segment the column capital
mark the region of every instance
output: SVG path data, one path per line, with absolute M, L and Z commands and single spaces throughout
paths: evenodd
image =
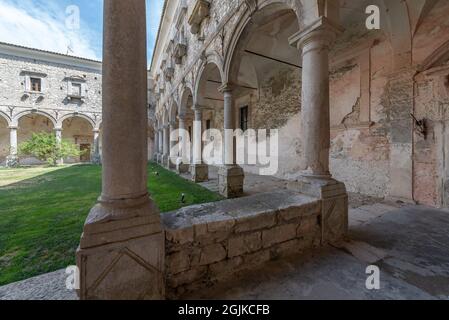
M 324 45 L 330 45 L 335 39 L 338 35 L 344 32 L 344 28 L 338 25 L 327 18 L 323 16 L 319 18 L 308 26 L 301 30 L 296 33 L 289 38 L 290 45 L 295 47 L 301 50 L 304 46 L 312 41 L 319 41 L 321 40 Z
M 225 94 L 223 93 L 228 93 L 233 91 L 235 89 L 235 85 L 229 82 L 228 82 L 224 84 L 219 87 L 218 90 L 219 92 Z
M 18 130 L 18 126 L 11 125 L 13 126 L 9 126 L 8 129 L 14 130 Z
M 61 127 L 55 127 L 54 130 L 56 132 L 61 131 L 64 129 Z

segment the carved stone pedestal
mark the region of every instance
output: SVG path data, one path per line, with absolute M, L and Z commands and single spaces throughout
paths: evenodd
M 165 252 L 165 238 L 162 230 L 159 212 L 148 198 L 133 204 L 128 203 L 126 207 L 119 207 L 115 204 L 98 204 L 92 209 L 86 222 L 77 255 L 77 265 L 80 271 L 80 289 L 78 293 L 81 300 L 121 300 L 164 299 L 165 291 L 164 274 Z
M 208 165 L 206 164 L 193 164 L 190 166 L 190 170 L 192 175 L 192 181 L 196 183 L 209 181 L 207 180 L 209 179 L 208 174 Z
M 235 198 L 243 196 L 244 178 L 244 173 L 243 169 L 239 166 L 235 165 L 236 166 L 224 166 L 220 167 L 218 172 L 219 188 L 220 194 L 227 198 Z
M 335 242 L 342 240 L 348 234 L 348 195 L 344 184 L 334 179 L 324 179 L 309 177 L 302 177 L 297 181 L 289 184 L 289 189 L 320 199 L 322 200 L 321 217 L 322 239 L 323 244 Z

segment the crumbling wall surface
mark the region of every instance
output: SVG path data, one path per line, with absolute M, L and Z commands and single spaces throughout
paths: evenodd
M 321 229 L 319 219 L 321 212 L 321 202 L 316 199 L 300 195 L 294 192 L 274 192 L 269 195 L 263 194 L 247 198 L 189 207 L 175 212 L 162 215 L 162 219 L 166 230 L 166 279 L 167 297 L 171 299 L 180 298 L 184 294 L 224 280 L 242 270 L 253 268 L 270 260 L 275 259 L 321 245 Z
M 415 88 L 414 114 L 416 119 L 424 121 L 424 132 L 420 126 L 414 125 L 413 143 L 413 154 L 414 168 L 413 172 L 414 188 L 414 200 L 422 204 L 447 207 L 449 203 L 449 163 L 448 159 L 449 151 L 448 129 L 449 123 L 449 21 L 446 17 L 449 13 L 449 1 L 438 1 L 426 17 L 418 27 L 413 43 L 413 62 L 417 67 L 417 73 L 414 78 Z
M 331 172 L 336 179 L 345 183 L 348 191 L 381 197 L 385 197 L 389 193 L 390 179 L 390 126 L 388 90 L 388 81 L 391 64 L 391 49 L 385 36 L 381 32 L 366 35 L 359 24 L 347 28 L 345 33 L 335 47 L 331 56 L 330 100 L 331 124 Z

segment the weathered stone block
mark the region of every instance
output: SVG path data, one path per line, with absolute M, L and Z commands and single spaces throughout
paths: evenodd
M 244 185 L 244 172 L 242 168 L 238 166 L 223 166 L 219 168 L 218 175 L 218 180 L 219 190 L 220 194 L 227 198 L 237 198 L 242 196 L 244 191 L 243 189 Z
M 298 225 L 294 224 L 287 224 L 283 225 L 267 230 L 263 231 L 262 235 L 262 239 L 264 248 L 268 248 L 275 244 L 280 243 L 296 238 L 297 230 Z
M 277 216 L 275 212 L 269 212 L 262 214 L 258 215 L 244 218 L 238 220 L 235 229 L 235 233 L 239 233 L 258 230 L 263 229 L 270 228 L 277 224 Z
M 202 266 L 210 264 L 224 260 L 227 256 L 227 252 L 225 248 L 222 244 L 216 244 L 208 246 L 202 248 L 201 253 L 199 264 L 200 265 Z
M 185 228 L 176 229 L 170 230 L 166 230 L 166 238 L 167 240 L 176 244 L 182 245 L 184 244 L 193 242 L 194 238 L 194 231 L 193 227 L 187 227 Z
M 204 164 L 192 164 L 190 167 L 190 171 L 192 175 L 192 181 L 194 181 L 196 183 L 205 182 L 209 180 L 208 173 L 208 165 Z
M 210 273 L 212 278 L 217 279 L 222 279 L 235 273 L 242 266 L 243 262 L 243 258 L 241 257 L 235 257 L 237 258 L 228 259 L 221 262 L 216 263 L 209 266 Z
M 205 266 L 199 266 L 201 267 L 196 267 L 189 270 L 167 278 L 167 285 L 172 288 L 176 288 L 183 285 L 192 283 L 200 279 L 206 275 L 207 273 L 207 267 Z
M 167 270 L 167 274 L 177 274 L 181 272 L 187 271 L 190 267 L 190 256 L 188 252 L 186 251 L 181 251 L 168 255 L 166 258 Z
M 262 245 L 262 234 L 263 233 L 259 232 L 254 233 L 229 239 L 228 250 L 228 256 L 230 258 L 257 251 L 257 250 L 261 249 Z

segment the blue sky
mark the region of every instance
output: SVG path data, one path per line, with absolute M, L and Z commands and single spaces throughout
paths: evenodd
M 0 0 L 0 41 L 45 50 L 100 60 L 102 56 L 102 20 L 103 0 Z M 164 0 L 147 0 L 148 59 L 150 63 Z M 73 19 L 74 8 L 79 8 L 79 24 L 76 23 L 77 19 Z M 79 26 L 73 29 L 72 25 Z

